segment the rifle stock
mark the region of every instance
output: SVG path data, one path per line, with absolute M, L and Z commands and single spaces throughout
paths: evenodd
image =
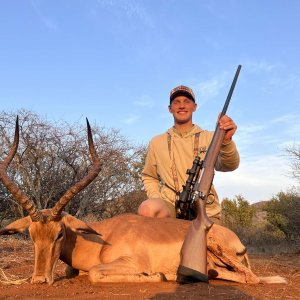
M 198 180 L 196 184 L 195 185 L 195 190 L 199 191 L 201 193 L 201 197 L 207 197 L 210 191 L 210 190 L 214 175 L 214 169 L 216 162 L 218 156 L 221 148 L 225 133 L 225 130 L 219 128 L 219 124 L 216 129 L 215 133 L 211 142 L 206 156 L 203 163 L 202 171 Z
M 225 130 L 220 128 L 218 122 L 211 142 L 203 162 L 201 170 L 194 187 L 193 200 L 196 204 L 197 214 L 197 218 L 192 221 L 181 249 L 181 257 L 180 264 L 177 271 L 177 281 L 180 283 L 187 283 L 203 281 L 204 282 L 208 282 L 207 269 L 207 234 L 209 230 L 213 225 L 213 221 L 210 220 L 206 213 L 206 201 L 210 191 L 214 175 L 214 169 L 222 144 L 225 134 Z M 242 65 L 239 65 L 223 108 L 220 118 L 225 115 L 240 71 Z

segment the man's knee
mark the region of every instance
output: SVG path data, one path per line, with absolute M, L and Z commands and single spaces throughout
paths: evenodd
M 168 208 L 161 199 L 147 199 L 141 203 L 138 209 L 138 214 L 143 216 L 152 217 L 159 217 L 157 218 L 169 217 L 171 216 L 170 212 Z
M 148 200 L 146 200 L 142 202 L 138 208 L 138 214 L 142 216 L 153 217 L 153 214 L 151 212 L 151 206 Z

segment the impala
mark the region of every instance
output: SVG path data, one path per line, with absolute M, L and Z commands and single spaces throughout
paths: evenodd
M 79 270 L 88 272 L 90 282 L 142 282 L 172 280 L 176 280 L 176 273 L 180 259 L 180 250 L 189 225 L 189 221 L 167 218 L 160 219 L 143 217 L 133 214 L 120 215 L 100 222 L 86 223 L 64 212 L 64 208 L 72 198 L 96 178 L 101 169 L 101 163 L 94 146 L 90 126 L 87 120 L 88 142 L 93 164 L 87 175 L 69 189 L 65 193 L 56 203 L 52 209 L 38 210 L 36 206 L 7 175 L 7 169 L 17 150 L 19 139 L 19 126 L 17 117 L 14 141 L 7 157 L 0 164 L 0 179 L 4 185 L 28 213 L 28 216 L 17 220 L 0 230 L 1 235 L 20 233 L 28 230 L 34 246 L 35 262 L 31 282 L 52 284 L 54 280 L 54 269 L 59 258 L 68 265 L 67 274 L 71 275 L 78 274 Z M 244 283 L 275 282 L 285 282 L 281 277 L 264 278 L 256 276 L 251 269 L 245 247 L 235 233 L 224 227 L 214 224 L 208 234 L 207 241 L 208 274 L 210 278 L 224 279 Z

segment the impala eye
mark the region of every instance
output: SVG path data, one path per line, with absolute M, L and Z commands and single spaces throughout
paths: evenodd
M 62 231 L 58 234 L 57 239 L 58 240 L 63 238 L 63 231 Z

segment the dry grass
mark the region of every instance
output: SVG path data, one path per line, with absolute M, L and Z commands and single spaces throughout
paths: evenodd
M 23 279 L 16 277 L 18 276 L 12 275 L 6 275 L 4 271 L 0 267 L 0 282 L 1 284 L 12 285 L 18 285 L 22 284 L 26 282 L 30 279 L 30 277 L 26 278 L 21 278 Z
M 299 299 L 300 291 L 300 267 L 299 254 L 282 254 L 271 255 L 266 253 L 256 254 L 251 254 L 250 259 L 253 270 L 258 276 L 281 276 L 287 279 L 287 284 L 269 284 L 247 285 L 215 280 L 208 287 L 208 291 L 204 289 L 202 284 L 198 284 L 178 286 L 177 284 L 170 282 L 143 285 L 131 283 L 107 283 L 99 285 L 93 285 L 89 283 L 87 276 L 80 276 L 70 279 L 65 278 L 65 263 L 59 262 L 55 272 L 55 281 L 52 287 L 46 284 L 35 285 L 28 283 L 33 270 L 34 258 L 32 243 L 29 239 L 18 238 L 14 237 L 0 237 L 0 299 L 66 299 L 71 297 L 75 299 L 130 299 L 134 300 L 147 299 L 205 299 L 209 298 L 213 300 L 226 299 L 259 299 L 266 300 Z
M 0 283 L 7 285 L 20 285 L 29 281 L 30 277 L 25 277 L 21 275 L 12 275 L 8 274 L 8 269 L 13 269 L 16 267 L 24 265 L 24 261 L 29 262 L 33 257 L 33 252 L 31 244 L 25 239 L 20 239 L 13 237 L 8 236 L 6 237 L 1 237 L 1 245 L 0 252 L 1 256 L 0 263 Z

